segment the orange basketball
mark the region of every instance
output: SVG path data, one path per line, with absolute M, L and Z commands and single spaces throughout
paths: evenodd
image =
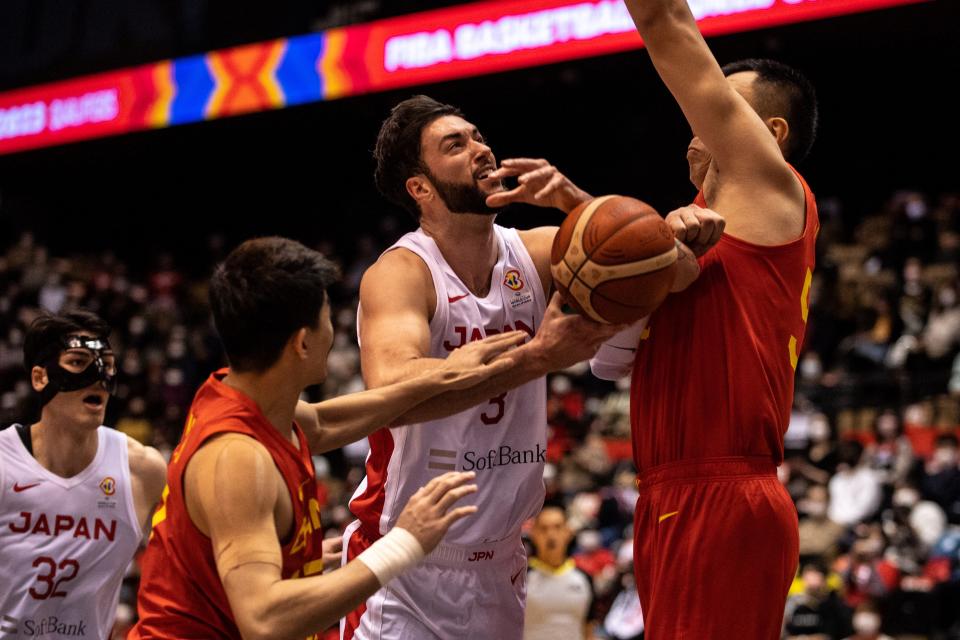
M 551 269 L 555 285 L 567 302 L 583 315 L 600 322 L 613 323 L 629 323 L 651 314 L 665 299 L 674 280 L 678 255 L 673 232 L 653 208 L 641 201 L 628 197 L 608 195 L 581 204 L 568 215 L 556 235 L 551 251 Z

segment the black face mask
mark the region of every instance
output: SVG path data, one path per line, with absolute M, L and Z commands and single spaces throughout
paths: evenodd
M 117 381 L 116 372 L 111 372 L 104 360 L 104 356 L 113 352 L 107 339 L 99 339 L 80 336 L 69 336 L 62 339 L 56 350 L 38 363 L 47 370 L 48 384 L 41 392 L 41 405 L 45 406 L 55 395 L 62 391 L 68 392 L 83 389 L 98 382 L 112 395 L 116 393 Z M 64 369 L 59 363 L 62 352 L 71 349 L 82 349 L 90 354 L 92 360 L 83 371 L 76 373 Z

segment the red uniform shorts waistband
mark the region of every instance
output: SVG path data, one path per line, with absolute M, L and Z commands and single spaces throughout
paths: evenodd
M 693 459 L 662 464 L 642 471 L 638 476 L 637 482 L 638 488 L 642 491 L 667 482 L 690 481 L 707 481 L 728 478 L 763 476 L 776 476 L 776 466 L 770 456 L 731 456 L 723 457 Z

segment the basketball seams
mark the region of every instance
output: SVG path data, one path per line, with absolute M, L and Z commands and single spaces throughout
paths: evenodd
M 584 247 L 584 237 L 585 230 L 594 214 L 603 204 L 615 196 L 610 195 L 596 198 L 590 202 L 578 218 L 565 252 L 562 259 L 571 269 L 574 276 L 578 273 L 584 262 L 589 259 L 589 254 Z M 583 251 L 582 261 L 576 265 L 576 260 L 580 258 L 578 247 Z
M 669 266 L 677 261 L 679 255 L 675 246 L 660 254 L 649 258 L 613 265 L 606 265 L 597 263 L 589 259 L 585 261 L 575 276 L 579 278 L 579 273 L 588 268 L 597 270 L 596 277 L 605 281 L 612 279 L 621 279 L 653 272 Z
M 660 216 L 642 202 L 620 196 L 603 196 L 583 205 L 562 224 L 551 251 L 552 271 L 556 283 L 567 302 L 585 316 L 601 322 L 623 322 L 641 312 L 645 315 L 661 303 L 676 267 L 679 252 L 668 228 Z

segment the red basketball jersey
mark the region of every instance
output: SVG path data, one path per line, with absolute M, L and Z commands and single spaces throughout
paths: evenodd
M 198 391 L 189 412 L 186 427 L 169 463 L 167 483 L 160 505 L 153 517 L 153 529 L 142 563 L 142 574 L 138 598 L 139 621 L 129 638 L 240 638 L 213 556 L 210 539 L 192 523 L 184 501 L 183 485 L 186 466 L 193 454 L 212 436 L 228 432 L 245 434 L 255 439 L 267 449 L 283 477 L 292 501 L 294 524 L 290 538 L 282 546 L 282 578 L 294 578 L 322 572 L 322 534 L 314 469 L 306 438 L 295 423 L 294 432 L 299 441 L 299 449 L 280 435 L 250 398 L 222 382 L 228 370 L 214 372 Z
M 702 274 L 686 291 L 670 295 L 652 316 L 638 347 L 631 386 L 631 423 L 635 462 L 639 471 L 679 460 L 733 456 L 769 455 L 777 465 L 783 460 L 783 435 L 787 428 L 793 397 L 794 374 L 804 338 L 819 221 L 814 196 L 801 176 L 797 173 L 805 193 L 806 217 L 803 235 L 792 243 L 776 246 L 759 246 L 724 234 L 718 244 L 699 260 Z M 699 193 L 695 204 L 707 206 Z

